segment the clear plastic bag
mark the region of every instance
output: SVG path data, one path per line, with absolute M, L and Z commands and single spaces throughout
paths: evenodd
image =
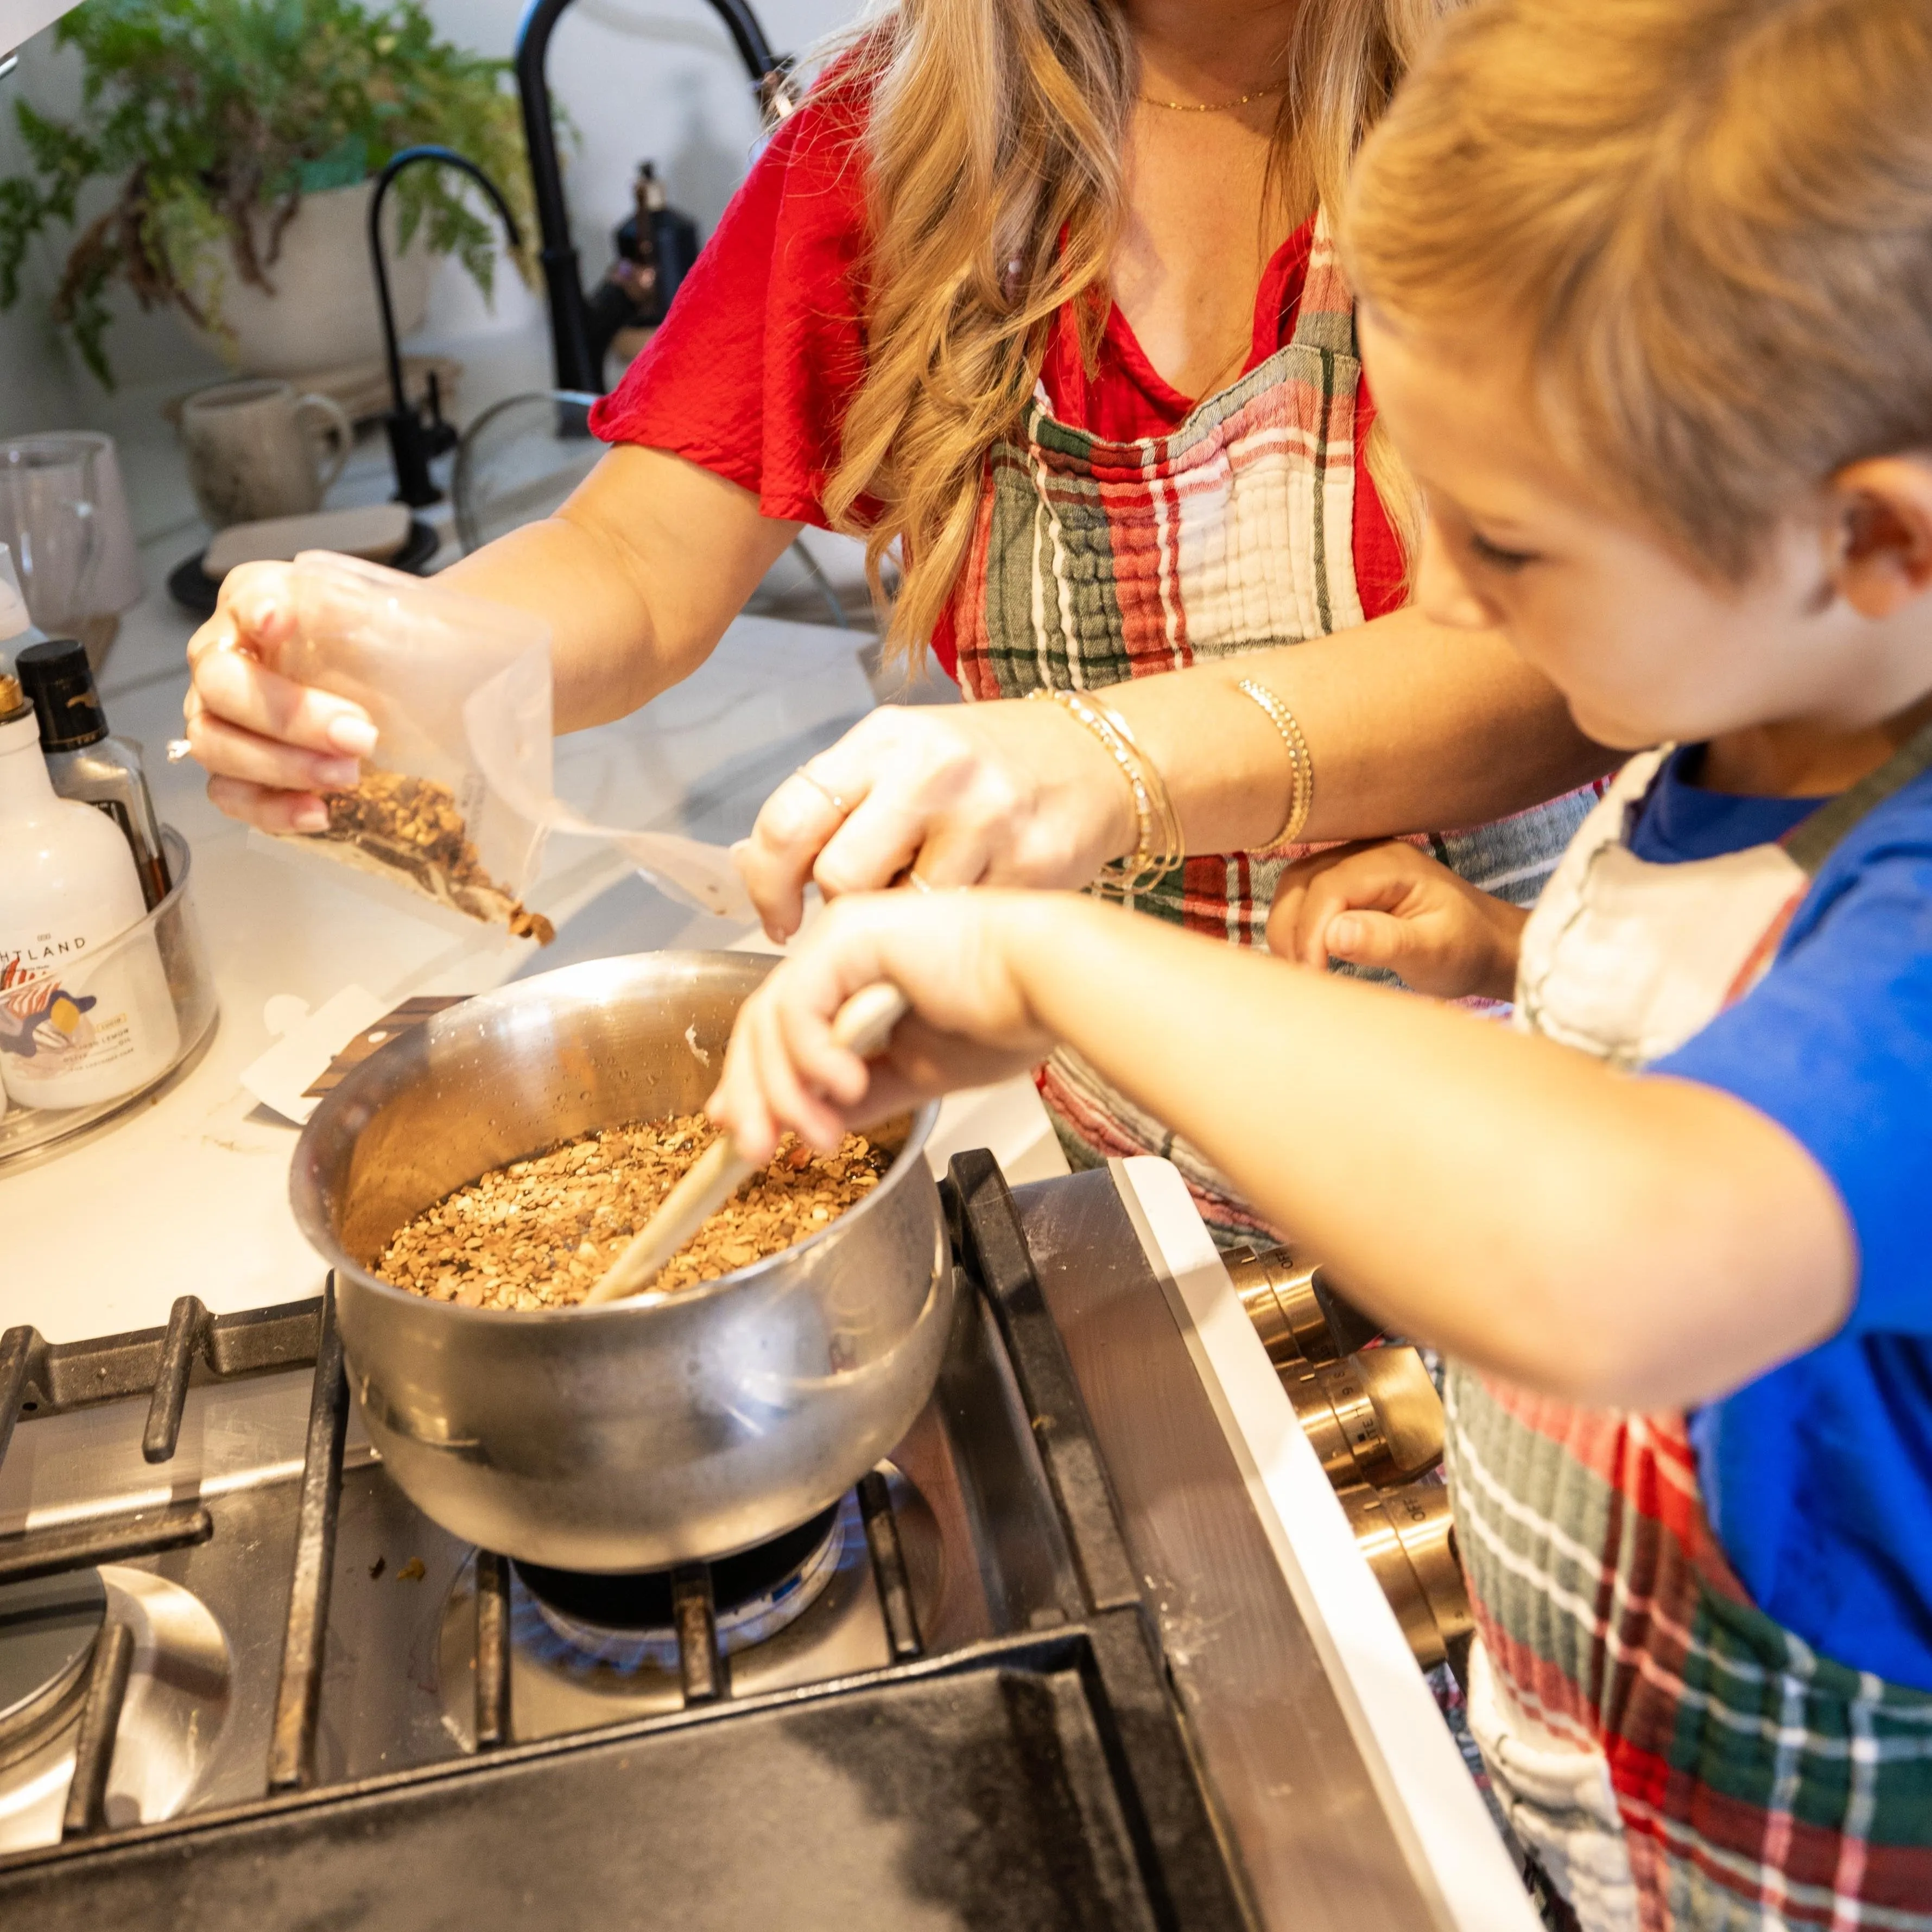
M 592 825 L 554 796 L 550 628 L 540 617 L 371 563 L 323 551 L 297 556 L 292 571 L 296 637 L 278 654 L 275 668 L 297 680 L 352 700 L 369 712 L 379 738 L 358 786 L 327 796 L 332 822 L 326 832 L 292 836 L 301 844 L 407 886 L 459 912 L 544 942 L 554 935 L 548 920 L 523 906 L 551 830 L 614 842 L 663 890 L 715 914 L 746 914 L 750 905 L 727 853 L 688 838 Z
M 550 937 L 547 922 L 525 911 L 520 900 L 540 862 L 543 827 L 494 794 L 469 743 L 464 707 L 519 661 L 528 661 L 528 682 L 548 686 L 549 628 L 538 617 L 440 588 L 406 574 L 331 553 L 304 553 L 292 572 L 296 635 L 278 654 L 276 668 L 296 680 L 354 700 L 369 713 L 380 736 L 358 786 L 327 795 L 331 822 L 326 832 L 292 836 L 334 857 L 410 886 L 456 910 L 542 939 Z

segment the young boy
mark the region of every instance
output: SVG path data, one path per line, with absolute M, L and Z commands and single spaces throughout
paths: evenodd
M 1438 620 L 1498 627 L 1557 683 L 1592 736 L 1636 752 L 1525 923 L 1406 845 L 1340 852 L 1305 865 L 1276 902 L 1270 938 L 1289 958 L 1389 966 L 1424 992 L 1515 997 L 1514 1030 L 1429 1001 L 1243 956 L 1077 898 L 982 893 L 843 900 L 743 1012 L 712 1110 L 756 1159 L 790 1126 L 818 1144 L 917 1095 L 1006 1074 L 1064 1041 L 1208 1155 L 1389 1324 L 1448 1352 L 1456 1517 L 1481 1630 L 1471 1711 L 1506 1804 L 1588 1928 L 1932 1926 L 1932 10 L 1916 0 L 1493 0 L 1457 18 L 1364 152 L 1344 236 L 1376 394 L 1429 507 L 1417 595 Z M 832 1045 L 827 1022 L 846 994 L 886 976 L 913 1005 L 886 1058 L 868 1067 Z

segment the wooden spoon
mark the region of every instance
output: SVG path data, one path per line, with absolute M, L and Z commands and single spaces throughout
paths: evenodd
M 627 1298 L 646 1289 L 664 1265 L 730 1198 L 754 1171 L 754 1164 L 742 1158 L 730 1136 L 722 1135 L 706 1148 L 585 1298 L 584 1306 Z M 890 982 L 880 981 L 862 988 L 844 1001 L 832 1022 L 832 1036 L 840 1046 L 868 1060 L 882 1052 L 909 1005 L 902 992 Z

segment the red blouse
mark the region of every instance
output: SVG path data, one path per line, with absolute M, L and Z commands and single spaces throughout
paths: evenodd
M 861 266 L 866 215 L 862 172 L 863 98 L 853 90 L 818 95 L 782 124 L 758 158 L 679 292 L 664 324 L 590 417 L 593 429 L 605 442 L 637 443 L 676 454 L 755 493 L 764 514 L 824 527 L 824 492 L 837 458 L 844 415 L 864 375 Z M 1117 306 L 1110 310 L 1093 374 L 1084 367 L 1071 308 L 1063 310 L 1041 374 L 1046 398 L 1060 421 L 1112 440 L 1157 436 L 1176 428 L 1196 405 L 1159 376 Z M 1358 589 L 1366 616 L 1379 616 L 1403 602 L 1404 563 L 1396 536 L 1365 469 L 1358 467 L 1353 535 Z M 1312 220 L 1288 237 L 1265 268 L 1256 297 L 1250 370 L 1290 340 L 1311 252 Z M 933 638 L 934 651 L 950 674 L 956 667 L 949 617 Z M 1358 448 L 1373 418 L 1366 386 L 1357 398 Z

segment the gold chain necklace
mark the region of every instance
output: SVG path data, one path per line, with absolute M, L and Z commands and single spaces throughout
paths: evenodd
M 1210 104 L 1180 102 L 1142 94 L 1138 97 L 1142 103 L 1172 111 L 1193 113 L 1226 112 L 1255 101 L 1277 96 L 1285 91 L 1288 83 L 1284 82 L 1244 94 L 1232 100 Z

